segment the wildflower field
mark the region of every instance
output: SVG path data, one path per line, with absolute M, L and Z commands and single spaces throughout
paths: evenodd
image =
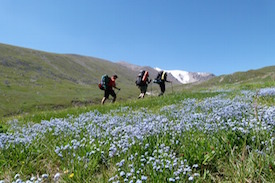
M 177 94 L 145 99 L 130 103 L 109 105 L 109 109 L 104 111 L 95 109 L 76 115 L 69 114 L 63 117 L 37 121 L 27 121 L 13 120 L 8 123 L 8 128 L 0 134 L 0 182 L 104 182 L 119 183 L 166 182 L 275 182 L 275 150 L 274 146 L 275 134 L 275 88 L 265 88 L 255 91 L 223 91 L 213 92 L 207 91 L 189 95 Z

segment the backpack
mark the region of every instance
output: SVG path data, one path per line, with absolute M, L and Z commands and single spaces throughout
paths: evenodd
M 167 79 L 167 74 L 164 70 L 161 75 L 161 79 L 162 81 L 166 81 Z
M 142 78 L 142 82 L 145 83 L 146 83 L 147 79 L 149 76 L 149 72 L 147 71 L 146 70 Z
M 158 84 L 164 81 L 166 81 L 167 77 L 167 73 L 164 71 L 159 71 L 157 76 L 154 80 L 153 82 L 155 83 L 159 83 Z
M 156 79 L 157 80 L 161 80 L 161 77 L 163 73 L 163 71 L 159 71 L 157 76 Z
M 102 75 L 100 83 L 99 82 L 98 87 L 102 90 L 106 90 L 108 88 L 108 84 L 110 80 L 110 78 L 107 74 L 103 74 L 105 75 Z
M 138 75 L 135 83 L 136 83 L 137 86 L 141 86 L 146 84 L 147 79 L 149 76 L 149 75 L 148 71 L 142 70 L 141 70 Z

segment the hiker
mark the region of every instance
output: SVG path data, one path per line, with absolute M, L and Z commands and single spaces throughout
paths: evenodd
M 158 96 L 162 96 L 165 92 L 165 82 L 169 82 L 172 83 L 172 82 L 167 80 L 167 73 L 164 71 L 159 71 L 157 76 L 154 80 L 153 82 L 159 84 L 161 92 Z
M 109 80 L 104 91 L 104 97 L 102 99 L 101 104 L 104 104 L 107 98 L 108 100 L 110 94 L 113 98 L 112 102 L 113 104 L 116 100 L 116 94 L 114 90 L 112 89 L 115 88 L 119 90 L 121 89 L 116 87 L 116 83 L 115 82 L 118 77 L 117 75 L 113 75 Z
M 138 99 L 143 98 L 144 98 L 148 87 L 148 85 L 151 81 L 151 79 L 149 79 L 149 72 L 144 70 L 141 70 L 138 75 L 135 84 L 136 82 L 136 84 L 140 90 L 141 93 L 140 94 L 138 97 Z

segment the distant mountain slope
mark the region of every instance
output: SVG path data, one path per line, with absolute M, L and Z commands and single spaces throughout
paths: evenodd
M 5 45 L 0 45 L 0 63 L 1 69 L 5 69 L 17 71 L 10 77 L 15 77 L 18 75 L 31 77 L 34 82 L 41 78 L 45 78 L 57 81 L 64 80 L 77 84 L 84 84 L 88 85 L 97 83 L 100 76 L 104 73 L 113 74 L 117 74 L 123 76 L 122 78 L 130 78 L 125 80 L 132 80 L 131 73 L 126 67 L 122 67 L 112 62 L 105 60 L 91 57 L 87 57 L 78 55 L 69 55 L 55 54 L 38 51 L 22 48 L 13 47 Z
M 266 67 L 254 70 L 250 70 L 245 72 L 236 72 L 232 74 L 226 75 L 222 75 L 208 80 L 204 82 L 198 83 L 196 83 L 197 86 L 204 87 L 211 87 L 230 86 L 246 88 L 270 87 L 275 87 L 275 66 L 268 66 L 270 67 Z

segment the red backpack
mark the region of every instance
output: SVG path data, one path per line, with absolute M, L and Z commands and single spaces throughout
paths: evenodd
M 146 84 L 147 79 L 149 75 L 148 71 L 141 70 L 138 75 L 135 83 L 136 83 L 137 86 L 142 86 Z
M 147 79 L 149 76 L 149 72 L 147 71 L 146 70 L 142 78 L 142 82 L 146 83 Z

